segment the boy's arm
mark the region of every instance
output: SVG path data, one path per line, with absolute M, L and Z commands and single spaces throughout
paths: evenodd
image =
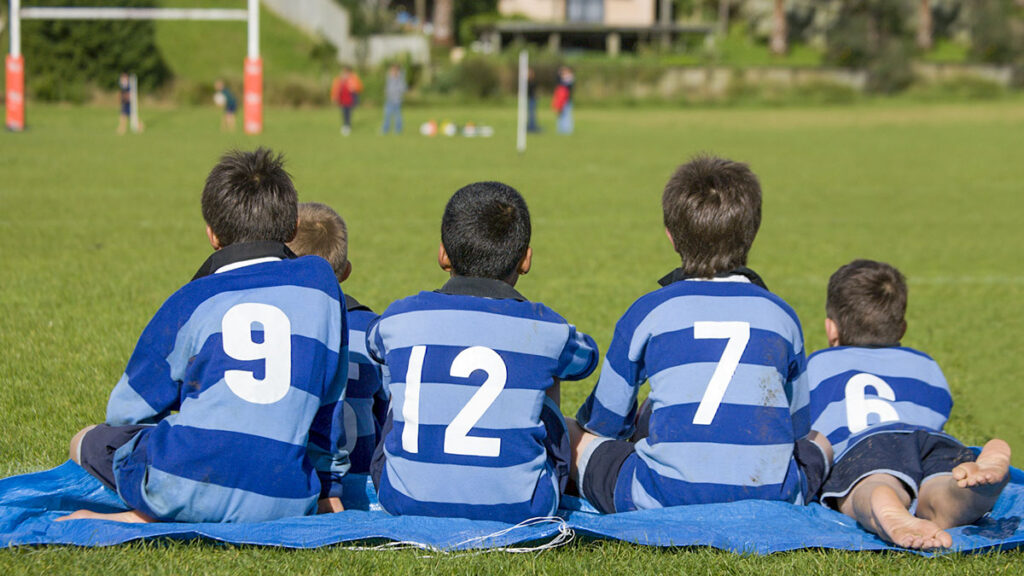
M 569 334 L 565 345 L 559 357 L 557 379 L 562 380 L 580 380 L 585 378 L 593 372 L 597 365 L 599 354 L 598 348 L 594 340 L 587 334 L 577 331 L 574 326 L 569 325 Z
M 105 423 L 112 425 L 152 424 L 161 420 L 180 407 L 180 384 L 171 374 L 172 369 L 168 359 L 173 350 L 177 329 L 170 333 L 169 328 L 178 325 L 158 311 L 142 334 L 121 378 L 115 386 L 108 401 Z
M 632 331 L 623 328 L 621 323 L 617 327 L 603 364 L 600 376 L 597 384 L 577 413 L 576 419 L 583 428 L 597 435 L 620 439 L 628 438 L 633 434 L 638 406 L 637 397 L 639 387 L 647 378 L 641 361 L 630 359 L 630 345 L 633 338 Z
M 336 370 L 326 392 L 321 399 L 319 408 L 311 426 L 307 448 L 307 454 L 317 472 L 321 485 L 320 510 L 324 510 L 324 505 L 333 508 L 331 499 L 341 497 L 343 492 L 342 479 L 350 468 L 344 417 L 345 397 L 348 381 L 349 360 L 348 343 L 348 322 L 345 307 L 341 303 L 340 329 L 341 339 Z M 336 504 L 340 506 L 340 499 Z

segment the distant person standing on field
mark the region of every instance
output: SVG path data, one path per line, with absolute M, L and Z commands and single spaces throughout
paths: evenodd
M 224 113 L 221 124 L 222 131 L 228 131 L 232 132 L 235 130 L 236 120 L 237 103 L 236 99 L 232 93 L 226 86 L 223 80 L 218 79 L 215 83 L 214 103 L 223 109 Z
M 342 118 L 341 134 L 347 136 L 351 131 L 351 119 L 352 109 L 358 105 L 360 94 L 363 88 L 361 81 L 351 66 L 346 65 L 339 76 L 333 81 L 331 92 L 332 100 L 341 107 Z
M 122 72 L 119 78 L 119 91 L 120 113 L 117 134 L 125 134 L 128 126 L 131 112 L 131 85 L 129 76 L 126 72 Z
M 575 79 L 573 72 L 568 66 L 560 66 L 558 74 L 558 82 L 553 96 L 552 105 L 558 115 L 557 122 L 557 131 L 562 134 L 571 134 L 574 128 L 572 112 L 573 110 L 573 91 Z
M 382 129 L 382 133 L 386 134 L 390 130 L 392 119 L 394 119 L 395 129 L 395 133 L 398 134 L 402 132 L 402 113 L 401 109 L 404 97 L 407 90 L 407 85 L 404 72 L 397 64 L 393 64 L 388 68 L 385 90 L 384 119 Z

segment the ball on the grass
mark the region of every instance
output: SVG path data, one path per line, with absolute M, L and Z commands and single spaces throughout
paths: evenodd
M 221 92 L 215 92 L 213 99 L 214 103 L 218 106 L 224 106 L 226 102 L 226 96 Z

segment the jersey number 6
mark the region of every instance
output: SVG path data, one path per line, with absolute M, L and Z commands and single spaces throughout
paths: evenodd
M 497 398 L 505 386 L 507 378 L 507 368 L 500 356 L 493 350 L 485 347 L 475 346 L 464 350 L 456 356 L 450 369 L 450 376 L 467 379 L 474 371 L 481 370 L 487 374 L 487 378 L 462 409 L 445 429 L 443 449 L 445 453 L 457 455 L 496 457 L 500 454 L 501 439 L 473 436 L 468 434 Z M 419 402 L 423 362 L 427 346 L 412 347 L 406 379 L 405 397 L 402 408 L 404 424 L 402 435 L 402 449 L 410 453 L 418 453 L 419 421 Z

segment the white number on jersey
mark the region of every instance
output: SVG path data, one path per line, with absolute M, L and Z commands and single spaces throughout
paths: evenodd
M 225 383 L 234 394 L 246 401 L 257 404 L 271 404 L 283 399 L 291 386 L 291 336 L 290 321 L 283 311 L 271 305 L 255 303 L 244 303 L 233 306 L 223 315 L 221 328 L 224 353 L 233 358 L 245 361 L 261 360 L 265 361 L 264 378 L 258 381 L 250 370 L 227 370 L 224 375 Z M 263 341 L 258 343 L 253 340 L 252 331 L 255 324 L 262 325 Z
M 504 389 L 507 379 L 507 367 L 499 355 L 493 350 L 485 347 L 475 346 L 462 351 L 455 358 L 450 369 L 450 376 L 468 378 L 474 371 L 483 370 L 487 375 L 487 379 L 445 429 L 443 451 L 449 454 L 473 456 L 496 457 L 500 454 L 501 439 L 472 436 L 468 434 Z M 411 352 L 406 379 L 406 389 L 402 412 L 404 423 L 402 438 L 403 451 L 418 453 L 419 405 L 423 362 L 426 346 L 414 346 Z
M 694 339 L 727 339 L 727 344 L 701 400 L 693 420 L 694 425 L 707 425 L 711 424 L 723 399 L 727 388 L 733 377 L 750 338 L 750 324 L 746 322 L 695 322 L 694 327 Z
M 860 432 L 868 427 L 868 418 L 870 414 L 877 414 L 879 423 L 898 421 L 899 415 L 895 408 L 889 403 L 895 401 L 895 394 L 891 387 L 882 379 L 872 374 L 859 373 L 849 379 L 845 387 L 845 392 L 848 430 L 852 433 Z M 873 387 L 878 398 L 865 398 L 866 387 Z

